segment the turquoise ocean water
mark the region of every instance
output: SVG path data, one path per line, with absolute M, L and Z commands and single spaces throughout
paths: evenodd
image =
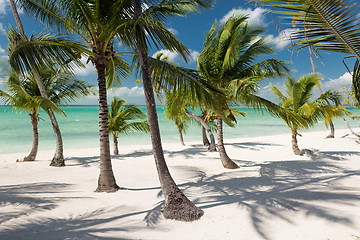
M 60 108 L 66 113 L 67 117 L 57 116 L 64 142 L 64 148 L 79 148 L 96 147 L 99 145 L 98 128 L 98 106 L 65 106 Z M 31 150 L 32 144 L 32 129 L 29 116 L 24 112 L 15 112 L 12 108 L 0 106 L 0 153 L 23 152 L 27 152 Z M 290 131 L 281 119 L 276 118 L 265 112 L 264 114 L 241 106 L 239 110 L 247 113 L 246 117 L 238 117 L 238 122 L 233 129 L 225 125 L 224 131 L 225 143 L 227 138 L 243 137 L 267 135 L 286 133 Z M 55 149 L 55 139 L 50 122 L 47 116 L 44 112 L 40 112 L 39 133 L 39 150 Z M 165 113 L 163 107 L 157 107 L 162 140 L 164 142 L 178 142 L 179 140 L 177 129 L 174 124 L 165 118 Z M 150 138 L 149 134 L 141 133 L 134 133 L 120 136 L 119 141 L 120 145 L 150 144 Z M 185 143 L 191 141 L 198 141 L 202 144 L 201 131 L 200 126 L 195 123 L 190 126 L 184 137 Z M 347 128 L 342 119 L 338 119 L 334 122 L 337 129 Z M 320 123 L 309 131 L 326 130 L 323 123 Z M 360 120 L 349 120 L 350 125 L 355 128 L 360 126 Z M 360 111 L 354 108 L 348 109 L 360 115 Z M 146 113 L 146 107 L 140 106 L 141 109 Z

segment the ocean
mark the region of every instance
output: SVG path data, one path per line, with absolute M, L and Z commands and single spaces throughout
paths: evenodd
M 98 123 L 98 106 L 64 106 L 60 108 L 66 113 L 67 117 L 57 115 L 57 117 L 62 134 L 64 144 L 64 148 L 86 148 L 99 146 Z M 18 112 L 9 107 L 0 106 L 0 153 L 26 152 L 30 152 L 32 145 L 32 129 L 30 119 L 26 112 Z M 237 123 L 233 128 L 224 125 L 224 135 L 225 143 L 227 138 L 248 137 L 288 133 L 290 134 L 290 130 L 281 119 L 272 116 L 265 112 L 261 113 L 250 108 L 240 107 L 237 109 L 246 113 L 246 117 L 238 116 Z M 55 149 L 56 143 L 49 117 L 41 110 L 39 125 L 39 150 Z M 164 108 L 160 106 L 157 108 L 162 141 L 165 142 L 179 142 L 180 145 L 177 129 L 173 122 L 166 119 Z M 146 144 L 150 144 L 150 135 L 146 133 L 133 133 L 125 135 L 120 135 L 119 140 L 120 151 L 122 146 L 127 145 Z M 200 124 L 192 123 L 184 136 L 185 142 L 196 141 L 202 142 Z M 335 128 L 342 129 L 347 127 L 342 118 L 334 120 Z M 321 121 L 319 124 L 307 131 L 327 130 Z M 360 120 L 348 120 L 351 126 L 355 128 L 360 126 Z M 347 108 L 359 115 L 360 111 L 355 108 Z M 146 111 L 146 106 L 139 106 L 145 113 Z M 113 142 L 110 142 L 111 147 Z

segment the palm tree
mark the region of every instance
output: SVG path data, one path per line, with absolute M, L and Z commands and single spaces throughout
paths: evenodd
M 307 129 L 315 125 L 318 121 L 323 120 L 326 116 L 330 116 L 330 118 L 341 117 L 342 113 L 346 111 L 343 107 L 337 106 L 340 102 L 340 96 L 337 92 L 329 90 L 324 93 L 314 101 L 310 101 L 313 94 L 314 87 L 320 85 L 321 76 L 310 74 L 301 77 L 298 82 L 289 76 L 285 82 L 286 86 L 286 94 L 284 94 L 272 84 L 270 84 L 270 88 L 278 97 L 281 102 L 281 108 L 286 109 L 294 114 L 301 121 L 295 121 L 292 118 L 282 117 L 286 124 L 290 127 L 292 134 L 292 149 L 296 155 L 303 155 L 303 152 L 299 149 L 297 141 L 298 130 Z
M 40 75 L 39 74 L 39 69 L 55 65 L 54 63 L 71 67 L 72 66 L 66 63 L 72 62 L 79 66 L 77 50 L 78 46 L 77 44 L 70 43 L 64 38 L 43 32 L 36 36 L 33 34 L 28 38 L 25 33 L 14 0 L 10 0 L 10 2 L 15 20 L 18 28 L 18 32 L 11 27 L 7 35 L 8 35 L 9 44 L 8 48 L 10 64 L 15 71 L 20 72 L 24 75 L 28 72 L 32 72 L 35 77 L 38 86 L 42 97 L 44 98 L 48 98 L 45 88 Z M 59 167 L 65 165 L 63 153 L 63 144 L 60 129 L 55 116 L 53 112 L 49 109 L 48 111 L 56 138 L 56 151 L 50 165 Z
M 149 132 L 149 127 L 148 123 L 144 119 L 146 117 L 144 113 L 139 108 L 132 104 L 128 105 L 124 105 L 127 100 L 119 99 L 115 97 L 112 101 L 110 106 L 109 117 L 109 131 L 112 135 L 114 144 L 113 147 L 114 155 L 119 155 L 118 146 L 118 140 L 119 134 L 126 134 L 132 132 L 138 131 L 145 132 Z M 145 121 L 135 121 L 137 120 L 143 120 Z
M 144 10 L 142 8 L 142 0 L 132 0 L 135 15 L 133 28 L 134 34 L 129 35 L 125 43 L 137 50 L 141 69 L 149 123 L 154 155 L 161 185 L 165 199 L 165 206 L 162 214 L 167 218 L 185 221 L 192 221 L 198 219 L 203 215 L 203 211 L 195 206 L 183 193 L 177 186 L 171 176 L 164 157 L 159 128 L 154 95 L 151 77 L 151 72 L 148 55 L 148 49 L 147 40 L 152 39 L 158 40 L 155 44 L 160 44 L 171 50 L 178 51 L 183 57 L 189 52 L 163 25 L 162 19 L 168 16 L 175 15 L 185 15 L 189 12 L 196 10 L 200 7 L 209 7 L 212 1 L 193 1 L 189 2 L 175 1 L 162 1 L 163 5 L 161 10 L 161 14 L 151 16 L 152 11 L 156 10 L 157 6 L 152 6 Z M 135 38 L 136 46 L 131 43 Z M 136 36 L 133 40 L 132 36 Z
M 43 80 L 44 86 L 50 99 L 42 98 L 34 76 L 30 75 L 23 79 L 19 75 L 14 72 L 10 74 L 7 84 L 9 89 L 5 92 L 0 90 L 0 97 L 4 98 L 7 104 L 12 106 L 18 110 L 27 112 L 30 117 L 33 130 L 33 144 L 31 152 L 22 161 L 35 161 L 38 149 L 38 126 L 39 112 L 40 108 L 44 109 L 47 114 L 49 114 L 49 110 L 57 112 L 65 115 L 57 105 L 74 101 L 76 98 L 83 97 L 90 93 L 89 88 L 84 81 L 77 80 L 61 69 L 57 70 L 51 69 L 41 71 L 40 75 Z
M 257 29 L 248 25 L 246 16 L 232 16 L 223 24 L 219 24 L 215 21 L 209 32 L 207 33 L 204 45 L 205 47 L 198 59 L 198 70 L 203 77 L 212 85 L 227 92 L 227 97 L 223 99 L 223 107 L 222 111 L 228 111 L 228 119 L 221 117 L 217 109 L 212 109 L 217 115 L 217 125 L 218 147 L 221 160 L 224 167 L 231 169 L 238 168 L 238 165 L 229 158 L 225 150 L 223 139 L 223 120 L 227 120 L 227 124 L 231 121 L 236 121 L 230 109 L 230 105 L 239 101 L 243 102 L 244 100 L 237 97 L 244 94 L 238 94 L 244 82 L 253 83 L 257 86 L 255 80 L 262 80 L 266 77 L 271 77 L 281 75 L 283 71 L 287 70 L 284 62 L 274 59 L 269 59 L 259 62 L 255 62 L 256 57 L 268 54 L 273 53 L 265 38 L 261 36 L 265 31 Z
M 353 57 L 357 58 L 356 63 L 358 63 L 360 58 L 360 29 L 358 25 L 360 18 L 358 10 L 358 5 L 352 1 L 346 0 L 254 0 L 263 3 L 267 6 L 282 9 L 275 12 L 282 15 L 282 19 L 287 22 L 292 22 L 292 27 L 295 31 L 291 34 L 291 38 L 295 40 L 301 40 L 298 44 L 301 48 L 312 44 L 318 50 L 332 51 L 346 53 Z M 359 68 L 360 64 L 355 64 L 353 73 L 357 71 L 356 67 Z
M 20 0 L 26 11 L 33 13 L 38 18 L 52 26 L 56 27 L 60 30 L 65 30 L 76 35 L 85 45 L 82 49 L 82 54 L 86 56 L 96 68 L 98 77 L 99 99 L 99 126 L 100 148 L 100 173 L 98 181 L 97 192 L 113 192 L 119 189 L 114 176 L 112 169 L 109 138 L 107 92 L 107 83 L 109 87 L 115 80 L 120 80 L 125 77 L 130 70 L 129 66 L 120 56 L 124 53 L 116 53 L 114 47 L 114 42 L 118 36 L 121 26 L 121 21 L 128 17 L 128 10 L 131 5 L 131 1 L 87 1 L 81 0 L 77 1 L 57 0 Z

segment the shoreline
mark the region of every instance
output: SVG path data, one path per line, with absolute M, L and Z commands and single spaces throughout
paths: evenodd
M 298 139 L 300 149 L 307 149 L 305 156 L 294 156 L 291 147 L 291 134 L 285 134 L 247 138 L 225 139 L 225 145 L 228 155 L 242 167 L 234 170 L 223 169 L 217 152 L 208 152 L 200 141 L 188 143 L 184 148 L 180 143 L 163 143 L 165 158 L 173 178 L 185 195 L 206 212 L 199 221 L 187 223 L 164 219 L 160 213 L 164 203 L 150 144 L 123 148 L 120 146 L 120 156 L 112 156 L 113 171 L 118 185 L 124 189 L 114 193 L 95 193 L 99 171 L 99 150 L 96 148 L 65 150 L 66 166 L 58 169 L 49 166 L 54 151 L 40 151 L 38 160 L 34 162 L 15 162 L 14 157 L 23 156 L 19 154 L 0 154 L 0 173 L 2 180 L 0 184 L 0 210 L 1 214 L 0 238 L 6 240 L 15 239 L 19 240 L 76 239 L 144 239 L 148 240 L 187 239 L 203 239 L 216 240 L 221 239 L 310 240 L 357 240 L 360 235 L 360 171 L 360 145 L 355 142 L 356 138 L 348 134 L 348 130 L 338 130 L 335 139 L 325 139 L 327 131 L 308 132 Z

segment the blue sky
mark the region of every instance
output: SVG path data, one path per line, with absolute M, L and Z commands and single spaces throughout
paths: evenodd
M 209 30 L 215 19 L 219 22 L 225 21 L 230 16 L 236 12 L 240 12 L 248 15 L 252 24 L 264 27 L 269 40 L 273 42 L 276 53 L 271 58 L 275 57 L 281 60 L 289 61 L 293 76 L 297 78 L 301 76 L 312 72 L 312 68 L 310 63 L 308 50 L 304 49 L 298 52 L 293 52 L 289 41 L 285 38 L 287 31 L 282 24 L 278 30 L 278 24 L 277 15 L 272 14 L 269 9 L 261 6 L 257 6 L 252 2 L 249 3 L 243 0 L 218 0 L 215 4 L 214 8 L 210 10 L 204 10 L 200 13 L 191 15 L 185 18 L 176 17 L 169 19 L 166 25 L 190 51 L 194 59 L 186 65 L 177 54 L 165 51 L 166 55 L 175 62 L 196 70 L 196 59 L 198 55 L 202 50 L 205 33 Z M 323 90 L 332 89 L 340 90 L 351 85 L 351 76 L 347 71 L 342 61 L 345 55 L 326 52 L 323 52 L 321 62 L 315 59 L 317 71 L 324 77 L 322 84 Z M 128 103 L 143 104 L 145 103 L 142 87 L 135 84 L 136 78 L 131 75 L 127 80 L 123 82 L 122 86 L 114 88 L 109 91 L 109 99 L 116 96 L 126 99 Z M 8 43 L 4 31 L 10 25 L 15 26 L 8 0 L 0 0 L 0 57 L 7 56 L 6 47 Z M 79 69 L 75 72 L 80 79 L 86 80 L 91 84 L 97 86 L 95 68 L 89 63 L 85 69 Z M 27 34 L 33 32 L 38 33 L 42 31 L 42 27 L 31 18 L 21 12 L 21 17 L 24 23 L 24 28 L 27 29 Z M 270 81 L 280 88 L 283 86 L 283 79 L 266 79 L 261 86 L 261 95 L 269 99 L 273 98 L 267 87 Z M 76 104 L 84 104 L 97 105 L 97 96 L 93 96 L 80 100 Z M 0 88 L 4 89 L 4 81 L 6 81 L 6 76 L 0 80 Z M 117 47 L 117 51 L 127 51 L 119 43 Z M 151 49 L 150 55 L 155 55 L 158 49 Z

